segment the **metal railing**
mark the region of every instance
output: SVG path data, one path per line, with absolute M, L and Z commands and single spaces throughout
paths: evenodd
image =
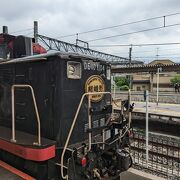
M 34 106 L 37 119 L 38 129 L 38 137 L 37 142 L 34 142 L 34 145 L 41 145 L 41 126 L 39 114 L 38 110 L 35 96 L 34 91 L 32 87 L 33 86 L 31 86 L 27 84 L 14 84 L 14 86 L 13 84 L 11 88 L 12 102 L 12 137 L 11 141 L 14 142 L 16 142 L 15 126 L 15 101 L 14 99 L 15 95 L 14 90 L 15 92 L 15 88 L 29 88 L 31 91 L 32 96 L 33 100 L 33 102 Z
M 144 132 L 134 131 L 134 135 L 131 139 L 131 153 L 133 161 L 133 166 L 138 169 L 146 171 L 168 179 L 178 180 L 180 176 L 180 138 L 177 138 L 173 136 L 164 135 L 157 133 L 149 133 L 149 157 L 148 162 L 147 164 L 146 157 L 146 143 L 145 134 Z
M 63 179 L 68 179 L 68 175 L 66 174 L 64 177 L 64 170 L 63 172 L 64 162 L 64 156 L 69 143 L 70 138 L 72 134 L 75 124 L 77 120 L 77 118 L 79 114 L 80 109 L 82 105 L 83 101 L 86 96 L 88 96 L 88 119 L 89 129 L 91 129 L 91 117 L 89 109 L 91 106 L 91 98 L 90 100 L 91 95 L 98 95 L 109 94 L 111 97 L 111 105 L 112 103 L 112 96 L 110 92 L 91 92 L 89 93 L 84 93 L 82 96 L 76 112 L 76 113 L 72 122 L 72 124 L 68 134 L 68 136 L 65 143 L 61 157 L 61 175 Z M 91 142 L 92 136 L 91 132 L 89 132 L 89 150 L 91 150 Z M 103 139 L 104 141 L 104 138 Z

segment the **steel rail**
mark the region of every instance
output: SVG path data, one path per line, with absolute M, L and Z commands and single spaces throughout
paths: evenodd
M 175 146 L 162 143 L 155 142 L 153 141 L 149 141 L 150 144 L 157 146 L 162 146 L 166 148 L 173 149 L 177 151 L 180 151 L 180 146 Z M 145 141 L 145 139 L 141 139 L 139 138 L 133 137 L 133 140 L 136 140 L 144 143 Z
M 179 161 L 179 157 L 176 157 L 168 155 L 162 154 L 164 153 L 155 152 L 151 150 L 149 150 L 149 154 L 152 155 L 161 157 L 166 158 L 168 158 L 178 162 Z M 141 148 L 133 146 L 131 146 L 131 149 L 135 151 L 142 152 L 145 154 L 146 150 L 146 149 Z

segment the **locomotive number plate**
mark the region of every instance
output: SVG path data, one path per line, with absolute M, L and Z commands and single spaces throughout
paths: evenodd
M 88 92 L 104 92 L 105 90 L 105 85 L 104 81 L 101 77 L 97 75 L 92 75 L 94 76 L 90 76 L 87 80 L 85 86 L 85 90 L 86 94 Z M 95 95 L 91 95 L 90 98 L 92 102 L 98 102 L 102 99 L 103 95 L 104 94 L 99 94 Z

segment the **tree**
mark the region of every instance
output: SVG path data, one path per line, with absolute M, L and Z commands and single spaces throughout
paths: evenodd
M 116 86 L 121 87 L 127 85 L 125 86 L 129 86 L 128 82 L 128 78 L 126 77 L 115 77 L 114 82 L 115 80 Z
M 176 83 L 180 84 L 180 74 L 176 74 L 178 75 L 175 75 L 175 77 L 171 79 L 171 83 L 174 85 Z

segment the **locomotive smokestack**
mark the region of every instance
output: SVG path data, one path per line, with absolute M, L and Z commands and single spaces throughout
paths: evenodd
M 7 26 L 3 26 L 3 32 L 4 34 L 8 34 L 8 27 Z

